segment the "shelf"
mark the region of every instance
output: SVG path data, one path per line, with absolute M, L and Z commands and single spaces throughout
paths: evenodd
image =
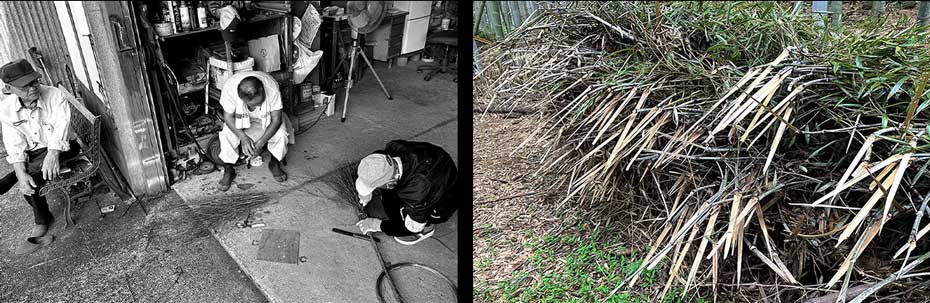
M 189 86 L 180 86 L 178 91 L 178 95 L 182 96 L 202 91 L 206 88 L 206 82 L 198 84 Z M 268 73 L 281 85 L 287 81 L 287 74 L 290 72 L 283 68 L 281 70 Z M 211 86 L 211 95 L 213 95 L 214 91 L 220 92 L 220 89 Z
M 206 82 L 203 82 L 203 83 L 195 85 L 189 86 L 181 86 L 180 85 L 178 93 L 180 97 L 181 96 L 189 94 L 196 92 L 203 91 L 206 85 Z
M 183 32 L 170 35 L 166 36 L 162 36 L 158 35 L 159 40 L 163 41 L 174 38 L 196 34 L 206 32 L 217 30 L 220 28 L 216 25 L 200 29 Z M 286 17 L 286 14 L 268 14 L 266 15 L 258 15 L 251 18 L 240 24 L 246 24 L 258 22 Z

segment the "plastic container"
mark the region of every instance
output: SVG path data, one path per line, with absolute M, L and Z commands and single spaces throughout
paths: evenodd
M 306 83 L 301 85 L 301 94 L 300 103 L 312 102 L 313 100 L 313 84 L 311 83 Z
M 210 78 L 214 80 L 214 87 L 222 90 L 223 84 L 231 77 L 231 73 L 228 70 L 228 64 L 225 60 L 221 60 L 214 57 L 209 57 L 210 73 Z M 233 67 L 236 73 L 243 71 L 251 71 L 254 67 L 254 59 L 250 57 L 245 60 L 238 62 L 234 62 Z
M 156 31 L 160 36 L 168 36 L 173 34 L 174 32 L 174 27 L 172 23 L 168 22 L 164 22 L 162 23 L 158 23 L 155 25 Z

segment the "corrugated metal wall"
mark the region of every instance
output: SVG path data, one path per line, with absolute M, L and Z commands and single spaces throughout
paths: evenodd
M 30 61 L 37 70 L 41 69 L 37 61 L 33 63 L 27 52 L 30 47 L 36 47 L 43 56 L 45 66 L 48 70 L 48 75 L 52 82 L 46 85 L 53 85 L 60 81 L 71 87 L 64 67 L 70 65 L 67 48 L 53 2 L 49 1 L 2 1 L 0 5 L 0 59 L 1 65 L 16 59 L 22 58 Z

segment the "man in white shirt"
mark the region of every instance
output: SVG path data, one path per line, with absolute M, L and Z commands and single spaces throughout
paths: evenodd
M 47 181 L 58 178 L 60 170 L 59 163 L 76 155 L 79 151 L 79 146 L 69 139 L 75 138 L 70 126 L 71 111 L 68 99 L 74 97 L 59 88 L 39 84 L 40 76 L 24 58 L 0 66 L 0 73 L 4 86 L 4 90 L 12 93 L 0 96 L 0 127 L 2 127 L 2 140 L 8 155 L 5 159 L 13 166 L 18 189 L 33 210 L 35 226 L 27 244 L 18 249 L 16 253 L 28 253 L 40 247 L 35 241 L 45 236 L 54 218 L 50 212 L 45 198 L 37 194 Z
M 288 137 L 283 121 L 281 94 L 277 83 L 271 75 L 260 71 L 245 71 L 233 75 L 224 83 L 220 99 L 224 112 L 224 128 L 218 133 L 220 149 L 217 157 L 224 168 L 224 174 L 218 185 L 220 191 L 228 191 L 235 176 L 234 165 L 242 158 L 249 162 L 258 156 L 261 160 L 263 154 L 270 152 L 269 169 L 277 182 L 285 182 L 288 176 L 281 168 L 280 162 L 284 159 L 287 149 Z

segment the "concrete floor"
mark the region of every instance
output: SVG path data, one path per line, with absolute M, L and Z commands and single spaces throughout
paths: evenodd
M 21 196 L 12 191 L 0 197 L 0 232 L 0 302 L 265 302 L 266 298 L 213 237 L 191 214 L 178 196 L 172 193 L 144 202 L 148 210 L 148 216 L 136 205 L 123 215 L 128 206 L 119 204 L 114 211 L 101 218 L 94 202 L 78 203 L 74 209 L 75 225 L 64 228 L 61 204 L 58 200 L 50 199 L 50 209 L 57 218 L 50 232 L 58 238 L 49 246 L 27 255 L 17 256 L 12 253 L 32 229 L 32 212 Z M 106 192 L 94 196 L 103 206 L 118 203 L 115 197 Z M 10 171 L 11 166 L 2 160 L 0 171 Z
M 369 153 L 382 148 L 389 140 L 400 139 L 431 142 L 444 148 L 458 162 L 457 135 L 457 85 L 449 74 L 436 75 L 430 82 L 422 81 L 422 74 L 416 73 L 416 63 L 388 69 L 385 64 L 376 62 L 374 67 L 395 99 L 388 101 L 369 72 L 351 91 L 346 122 L 341 124 L 342 94 L 337 95 L 336 115 L 322 118 L 314 127 L 298 136 L 296 144 L 290 146 L 285 169 L 290 179 L 284 183 L 275 182 L 266 167 L 240 168 L 234 184 L 227 193 L 217 193 L 214 188 L 222 173 L 217 172 L 199 176 L 177 183 L 173 187 L 186 202 L 248 192 L 266 192 L 274 199 L 262 208 L 265 227 L 257 228 L 235 228 L 216 231 L 215 237 L 272 302 L 377 302 L 375 282 L 382 269 L 370 243 L 334 233 L 330 229 L 337 228 L 357 232 L 355 209 L 336 198 L 336 192 L 325 183 L 327 175 L 350 161 L 357 161 Z M 448 223 L 439 225 L 433 238 L 412 246 L 403 246 L 382 234 L 378 234 L 386 261 L 391 263 L 416 262 L 435 268 L 457 284 L 458 277 L 457 266 L 458 238 L 456 214 Z M 287 264 L 256 260 L 258 247 L 252 242 L 261 239 L 263 228 L 293 230 L 300 232 L 299 256 L 307 256 L 307 263 Z M 452 290 L 424 271 L 415 269 L 399 270 L 396 278 L 408 302 L 455 302 Z M 253 186 L 245 191 L 237 187 L 244 184 Z M 311 113 L 314 117 L 320 113 L 318 109 Z

